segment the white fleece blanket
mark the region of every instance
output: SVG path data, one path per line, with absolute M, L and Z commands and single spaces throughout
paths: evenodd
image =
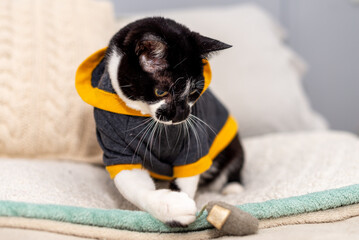
M 274 134 L 247 139 L 243 141 L 246 153 L 246 162 L 243 174 L 245 189 L 241 194 L 224 196 L 217 193 L 205 193 L 197 195 L 197 202 L 199 207 L 210 200 L 219 199 L 235 204 L 240 204 L 250 202 L 257 202 L 300 195 L 323 190 L 342 187 L 359 183 L 359 140 L 355 135 L 341 132 L 301 132 L 303 133 Z M 22 159 L 0 159 L 0 200 L 5 200 L 78 206 L 100 208 L 132 208 L 122 198 L 103 167 L 79 163 L 48 161 L 29 161 Z

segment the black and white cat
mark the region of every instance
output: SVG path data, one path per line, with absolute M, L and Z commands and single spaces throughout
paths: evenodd
M 232 47 L 226 44 L 191 31 L 186 27 L 172 20 L 159 17 L 140 19 L 128 25 L 115 34 L 107 48 L 105 56 L 92 72 L 92 85 L 106 92 L 117 95 L 126 106 L 121 106 L 121 113 L 96 107 L 94 112 L 96 123 L 98 140 L 104 152 L 104 161 L 107 169 L 114 179 L 116 187 L 125 198 L 139 208 L 148 212 L 158 219 L 172 226 L 185 226 L 194 221 L 197 208 L 193 199 L 198 185 L 213 190 L 221 190 L 227 183 L 239 183 L 244 156 L 237 132 L 236 124 L 228 112 L 207 87 L 210 79 L 208 62 L 206 60 L 211 53 Z M 156 189 L 153 178 L 168 180 L 170 184 L 170 189 Z M 241 187 L 237 184 L 227 185 L 226 192 Z

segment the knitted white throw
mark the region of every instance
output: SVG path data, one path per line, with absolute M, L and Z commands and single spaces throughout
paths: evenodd
M 95 130 L 91 107 L 83 103 L 77 94 L 74 85 L 74 79 L 76 68 L 88 55 L 106 45 L 115 29 L 112 7 L 108 1 L 78 0 L 63 0 L 59 1 L 37 0 L 0 0 L 0 156 L 5 157 L 47 158 L 74 160 L 101 161 L 100 152 L 98 145 L 95 139 Z

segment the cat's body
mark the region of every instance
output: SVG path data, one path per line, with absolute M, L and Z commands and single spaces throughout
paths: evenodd
M 220 190 L 227 182 L 240 182 L 240 172 L 244 159 L 243 152 L 237 133 L 237 125 L 226 109 L 207 88 L 210 80 L 209 66 L 205 60 L 211 52 L 231 47 L 216 40 L 204 37 L 171 20 L 162 18 L 146 18 L 130 24 L 118 32 L 112 39 L 106 51 L 106 55 L 96 66 L 91 75 L 92 86 L 119 97 L 125 106 L 120 106 L 119 110 L 114 111 L 95 106 L 95 116 L 98 140 L 104 152 L 104 160 L 106 167 L 122 195 L 136 206 L 150 213 L 162 221 L 174 226 L 185 226 L 195 220 L 196 206 L 193 200 L 198 184 L 212 190 Z M 156 190 L 152 177 L 170 181 L 170 189 Z

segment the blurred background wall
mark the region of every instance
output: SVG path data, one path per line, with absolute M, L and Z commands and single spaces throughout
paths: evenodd
M 313 108 L 319 112 L 329 121 L 331 128 L 359 133 L 359 0 L 272 0 L 254 0 L 250 1 L 240 0 L 183 0 L 179 1 L 157 0 L 112 0 L 115 5 L 117 17 L 156 10 L 162 10 L 210 6 L 229 5 L 239 3 L 256 3 L 268 11 L 288 32 L 288 44 L 308 62 L 309 70 L 303 81 L 304 87 L 311 101 Z

